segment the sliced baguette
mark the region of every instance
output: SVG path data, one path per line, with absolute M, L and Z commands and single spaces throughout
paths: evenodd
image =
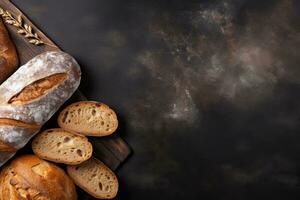
M 59 126 L 65 129 L 80 133 L 87 136 L 106 136 L 112 134 L 117 129 L 118 125 L 118 121 L 115 112 L 106 105 L 105 104 L 91 101 L 81 101 L 72 104 L 67 107 L 59 114 L 58 121 Z
M 91 195 L 96 198 L 103 199 L 110 199 L 114 198 L 117 194 L 119 186 L 117 178 L 115 174 L 106 166 L 100 161 L 94 158 L 92 158 L 87 161 L 79 165 L 75 166 L 67 166 L 67 171 L 69 175 L 74 182 L 78 186 Z
M 93 148 L 91 144 L 86 137 L 74 134 L 59 128 L 54 129 L 50 129 L 46 130 L 39 134 L 35 137 L 32 143 L 32 149 L 35 154 L 42 159 L 49 160 L 54 162 L 67 164 L 72 165 L 79 164 L 89 159 L 92 155 Z

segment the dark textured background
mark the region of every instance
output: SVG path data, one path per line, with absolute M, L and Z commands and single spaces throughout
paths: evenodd
M 120 194 L 118 199 L 142 200 L 151 199 L 220 199 L 224 200 L 269 199 L 287 200 L 300 198 L 300 129 L 299 125 L 300 115 L 300 55 L 300 2 L 296 0 L 226 0 L 222 1 L 162 0 L 145 1 L 103 0 L 66 0 L 62 1 L 14 0 L 17 5 L 49 36 L 63 49 L 77 58 L 83 69 L 83 78 L 81 89 L 89 99 L 105 102 L 117 111 L 121 122 L 120 134 L 129 142 L 134 151 L 133 156 L 117 171 L 120 181 Z

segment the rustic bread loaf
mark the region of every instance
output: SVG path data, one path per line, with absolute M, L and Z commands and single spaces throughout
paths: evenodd
M 84 135 L 91 136 L 106 136 L 112 134 L 117 129 L 118 125 L 118 121 L 115 112 L 106 105 L 105 104 L 92 101 L 81 101 L 72 104 L 68 106 L 59 114 L 58 121 L 59 126 L 67 130 L 75 131 Z
M 74 134 L 59 128 L 54 129 L 49 129 L 44 131 L 36 136 L 32 142 L 32 149 L 34 153 L 42 159 L 49 160 L 54 162 L 68 164 L 72 165 L 79 164 L 89 159 L 92 155 L 92 145 L 85 136 L 78 135 Z
M 7 156 L 7 146 L 10 146 L 17 150 L 21 148 L 29 141 L 32 136 L 39 131 L 41 127 L 75 91 L 79 85 L 81 73 L 80 68 L 76 61 L 69 55 L 63 52 L 54 51 L 40 54 L 21 67 L 11 76 L 4 82 L 0 86 L 0 140 L 3 145 L 0 146 L 0 166 L 10 157 L 15 153 L 11 151 L 11 156 Z
M 17 150 L 14 148 L 8 144 L 2 141 L 0 141 L 0 149 L 4 152 L 14 152 Z
M 114 198 L 117 194 L 119 185 L 116 175 L 106 166 L 100 161 L 94 158 L 92 158 L 87 161 L 79 165 L 74 166 L 67 166 L 67 171 L 69 175 L 77 185 L 85 191 L 91 195 L 96 198 L 103 199 L 110 199 Z
M 5 26 L 1 18 L 0 19 L 0 66 L 0 83 L 1 83 L 6 79 L 14 72 L 18 65 L 18 58 L 16 50 L 14 45 L 10 38 Z
M 68 200 L 76 200 L 77 196 L 75 186 L 71 179 L 67 176 L 65 172 L 57 166 L 48 162 L 44 161 L 33 155 L 25 155 L 15 159 L 9 164 L 3 168 L 0 174 L 0 200 Z

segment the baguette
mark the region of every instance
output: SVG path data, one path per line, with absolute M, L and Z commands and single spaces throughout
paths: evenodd
M 54 162 L 68 164 L 72 165 L 79 164 L 89 159 L 92 155 L 92 149 L 93 149 L 91 144 L 86 137 L 74 134 L 58 128 L 53 129 L 49 129 L 44 131 L 36 136 L 32 142 L 32 149 L 35 154 L 42 159 L 49 160 Z
M 118 120 L 115 112 L 106 105 L 105 104 L 92 101 L 81 101 L 72 104 L 68 106 L 59 114 L 58 121 L 59 126 L 65 129 L 80 133 L 87 136 L 106 136 L 112 134 L 117 129 L 118 125 Z
M 40 54 L 21 67 L 0 86 L 0 140 L 2 145 L 0 147 L 0 166 L 3 165 L 7 158 L 11 157 L 15 152 L 10 152 L 10 156 L 7 155 L 6 146 L 10 146 L 16 150 L 21 148 L 39 131 L 41 127 L 75 91 L 79 85 L 81 72 L 78 64 L 71 56 L 63 52 L 55 51 Z
M 92 158 L 87 161 L 79 165 L 75 166 L 67 166 L 67 171 L 69 175 L 74 182 L 78 186 L 91 195 L 96 198 L 103 199 L 110 199 L 114 198 L 117 194 L 119 185 L 116 175 L 106 166 L 100 161 L 94 158 Z

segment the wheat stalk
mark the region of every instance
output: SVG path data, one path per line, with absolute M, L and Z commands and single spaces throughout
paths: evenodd
M 0 7 L 0 14 L 2 17 L 5 23 L 12 25 L 18 28 L 18 30 L 17 32 L 22 35 L 24 35 L 24 37 L 28 39 L 29 43 L 36 45 L 40 45 L 45 44 L 41 39 L 37 33 L 35 33 L 31 26 L 25 23 L 24 22 L 20 14 L 16 19 L 10 12 L 9 12 Z

